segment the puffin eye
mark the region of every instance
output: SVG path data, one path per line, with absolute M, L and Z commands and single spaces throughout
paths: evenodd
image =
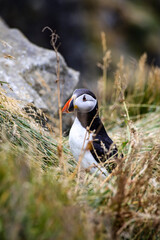
M 83 102 L 87 101 L 85 94 L 83 97 Z

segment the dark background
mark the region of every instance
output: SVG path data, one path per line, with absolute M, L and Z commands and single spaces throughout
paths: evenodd
M 56 30 L 60 38 L 61 45 L 59 49 L 69 66 L 81 72 L 81 85 L 86 87 L 91 83 L 96 81 L 100 74 L 100 70 L 97 66 L 97 62 L 101 61 L 102 55 L 101 39 L 100 34 L 102 30 L 106 33 L 108 46 L 112 51 L 112 63 L 110 69 L 113 73 L 118 60 L 123 53 L 127 61 L 130 61 L 131 57 L 138 59 L 146 51 L 148 55 L 148 63 L 152 65 L 156 65 L 160 66 L 160 0 L 133 1 L 125 0 L 101 0 L 97 1 L 93 0 L 0 0 L 0 15 L 10 27 L 18 28 L 26 35 L 29 40 L 38 45 L 47 48 L 51 48 L 49 34 L 48 30 L 42 34 L 42 30 L 46 25 Z

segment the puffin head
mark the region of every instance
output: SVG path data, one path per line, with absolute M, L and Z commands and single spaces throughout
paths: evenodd
M 87 89 L 76 89 L 73 93 L 72 97 L 67 101 L 62 110 L 62 112 L 69 113 L 69 112 L 73 112 L 75 110 L 82 113 L 86 113 L 90 112 L 96 108 L 97 110 L 98 108 L 98 103 L 96 97 L 92 92 Z

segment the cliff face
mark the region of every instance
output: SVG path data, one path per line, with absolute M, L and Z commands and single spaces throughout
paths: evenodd
M 56 55 L 54 51 L 45 49 L 37 46 L 28 41 L 28 40 L 19 30 L 15 29 L 10 29 L 1 19 L 0 22 L 0 81 L 3 81 L 9 84 L 4 84 L 3 87 L 6 91 L 6 95 L 21 101 L 20 104 L 24 107 L 29 103 L 33 103 L 37 108 L 41 108 L 48 112 L 52 116 L 56 115 L 58 108 L 57 95 L 56 72 L 56 68 L 57 64 Z M 61 100 L 63 104 L 71 94 L 73 90 L 77 84 L 79 80 L 79 73 L 76 71 L 68 67 L 63 57 L 59 53 L 60 61 L 60 86 L 62 99 Z

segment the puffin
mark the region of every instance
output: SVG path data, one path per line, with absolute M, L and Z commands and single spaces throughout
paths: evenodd
M 111 159 L 116 159 L 118 156 L 118 150 L 116 146 L 108 135 L 101 120 L 99 116 L 98 107 L 98 102 L 96 97 L 94 93 L 87 89 L 80 88 L 82 89 L 76 89 L 70 99 L 67 101 L 62 110 L 62 113 L 68 113 L 75 112 L 75 119 L 70 130 L 69 135 L 69 145 L 72 153 L 77 162 L 80 161 L 80 165 L 85 169 L 90 171 L 92 174 L 95 173 L 95 175 L 100 175 L 104 178 L 108 176 L 115 166 L 109 167 L 108 161 Z

